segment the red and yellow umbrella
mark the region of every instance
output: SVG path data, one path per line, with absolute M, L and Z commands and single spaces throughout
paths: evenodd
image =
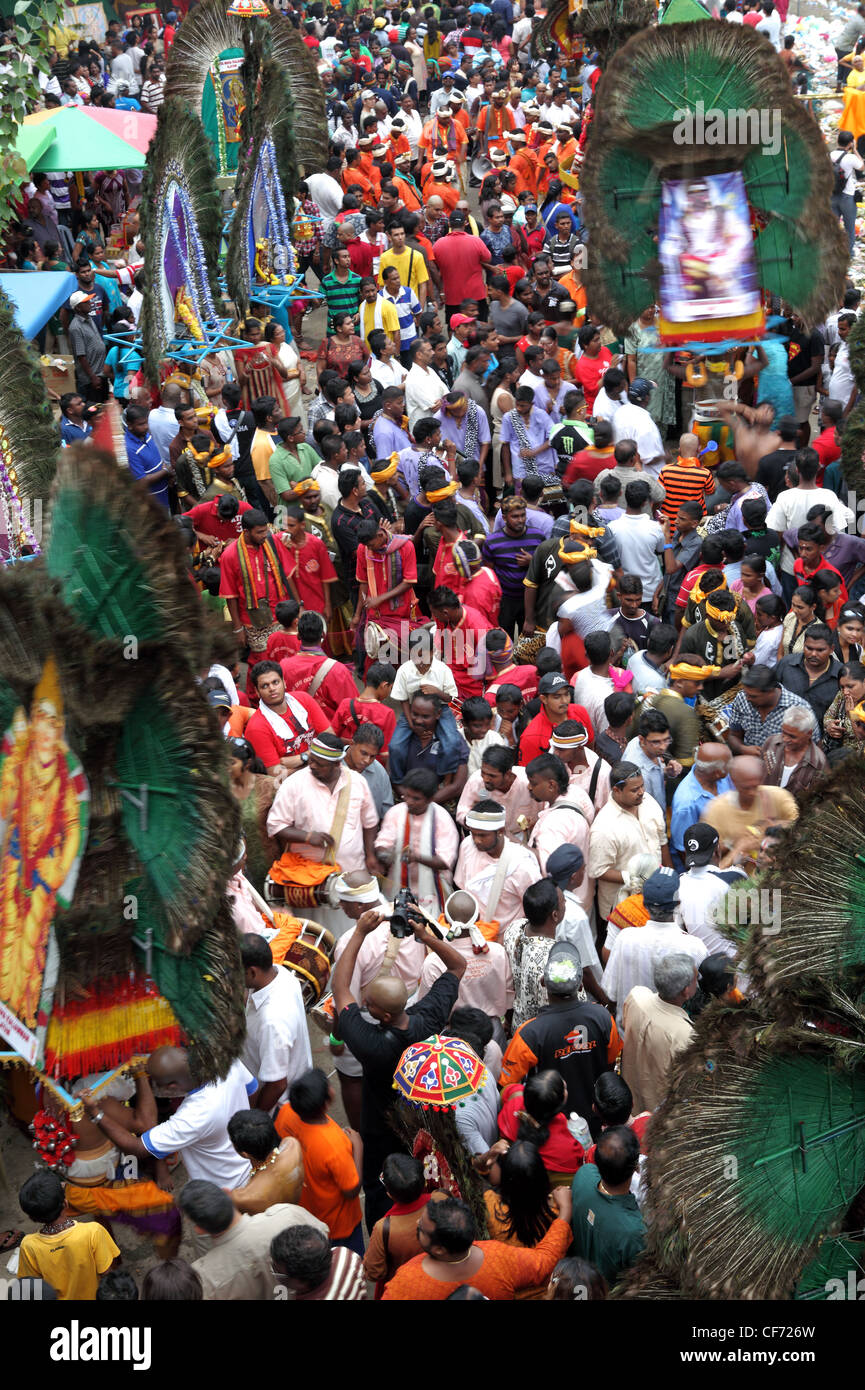
M 453 1037 L 434 1035 L 427 1039 L 412 1045 L 403 1053 L 395 1073 L 395 1087 L 407 1101 L 416 1106 L 438 1109 L 455 1109 L 458 1104 L 476 1093 L 485 1082 L 486 1068 L 469 1047 L 460 1040 Z

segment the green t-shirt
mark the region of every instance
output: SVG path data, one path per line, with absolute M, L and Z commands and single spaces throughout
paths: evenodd
M 312 470 L 320 461 L 319 455 L 309 444 L 303 442 L 298 445 L 298 457 L 282 446 L 278 446 L 273 452 L 270 459 L 270 476 L 278 498 L 285 492 L 290 491 L 294 484 L 311 476 Z
M 611 1196 L 598 1192 L 600 1176 L 597 1166 L 585 1163 L 576 1173 L 572 1183 L 572 1227 L 574 1234 L 573 1251 L 598 1269 L 608 1283 L 613 1284 L 636 1259 L 646 1245 L 645 1224 L 633 1193 Z

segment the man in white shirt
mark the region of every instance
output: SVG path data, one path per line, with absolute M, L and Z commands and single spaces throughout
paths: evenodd
M 663 956 L 671 954 L 687 954 L 697 967 L 708 953 L 704 944 L 684 931 L 678 920 L 679 896 L 679 876 L 673 868 L 663 866 L 652 874 L 643 886 L 643 903 L 650 916 L 644 927 L 620 931 L 613 944 L 601 984 L 611 1001 L 615 1001 L 617 1024 L 624 1030 L 624 1004 L 634 986 L 641 985 L 653 989 L 656 962 Z
M 666 544 L 663 528 L 644 511 L 652 495 L 648 480 L 638 479 L 628 483 L 625 488 L 626 513 L 610 524 L 609 528 L 619 547 L 623 572 L 638 576 L 643 583 L 643 602 L 651 604 L 661 579 L 660 557 Z
M 653 383 L 642 377 L 637 377 L 631 383 L 628 393 L 628 402 L 617 411 L 613 421 L 614 441 L 633 440 L 637 447 L 644 470 L 656 479 L 666 461 L 664 446 L 658 427 L 646 407 L 654 389 Z
M 163 1161 L 179 1150 L 189 1179 L 202 1179 L 230 1189 L 243 1185 L 252 1173 L 249 1161 L 238 1154 L 228 1136 L 228 1121 L 238 1110 L 249 1108 L 249 1099 L 257 1089 L 257 1083 L 239 1059 L 233 1063 L 226 1077 L 202 1086 L 196 1086 L 190 1071 L 188 1054 L 184 1048 L 163 1045 L 151 1053 L 147 1063 L 147 1072 L 152 1088 L 149 1107 L 139 1106 L 139 1118 L 132 1113 L 122 1122 L 100 1109 L 93 1111 L 99 1100 L 84 1101 L 89 1117 L 121 1152 L 140 1158 L 153 1158 Z M 179 1108 L 163 1123 L 156 1123 L 155 1095 L 180 1100 Z M 146 1125 L 149 1113 L 153 1121 Z
M 667 1094 L 670 1067 L 675 1058 L 691 1041 L 693 1026 L 682 1005 L 697 992 L 697 970 L 691 955 L 684 952 L 671 952 L 655 959 L 652 988 L 637 984 L 628 995 L 622 1008 L 625 1032 L 622 1059 L 622 1076 L 632 1091 L 634 1113 L 654 1110 Z
M 837 137 L 837 148 L 830 156 L 836 172 L 836 184 L 842 180 L 841 187 L 832 193 L 830 202 L 832 211 L 841 218 L 848 236 L 849 248 L 851 255 L 855 244 L 855 232 L 857 189 L 856 175 L 865 167 L 865 163 L 857 151 L 852 131 L 839 130 Z
M 252 1106 L 272 1113 L 277 1105 L 285 1102 L 292 1082 L 312 1067 L 313 1063 L 304 1004 L 300 984 L 293 972 L 281 966 L 274 966 L 271 948 L 263 935 L 249 933 L 241 937 L 241 957 L 248 993 L 246 1007 L 247 1032 L 241 1056 L 246 1067 L 260 1084 Z
M 328 159 L 325 172 L 308 175 L 305 180 L 311 199 L 317 204 L 323 218 L 322 233 L 326 232 L 335 216 L 341 210 L 344 194 L 344 190 L 338 181 L 339 173 L 342 167 L 342 159 L 335 155 Z
M 683 857 L 687 872 L 681 876 L 679 885 L 681 914 L 684 925 L 690 934 L 703 942 L 709 954 L 721 953 L 734 957 L 738 949 L 717 927 L 715 914 L 718 906 L 733 886 L 746 877 L 742 870 L 734 868 L 722 870 L 717 867 L 720 850 L 719 833 L 707 822 L 699 822 L 687 828 L 683 838 Z
M 635 855 L 650 854 L 669 864 L 669 855 L 664 814 L 657 802 L 645 792 L 642 774 L 634 764 L 622 761 L 613 765 L 610 775 L 611 796 L 609 801 L 596 813 L 590 830 L 588 868 L 598 887 L 598 908 L 601 918 L 606 920 L 618 899 L 628 862 Z
M 123 84 L 128 87 L 130 96 L 136 96 L 140 88 L 140 84 L 135 72 L 134 62 L 129 53 L 124 50 L 124 46 L 120 40 L 114 40 L 111 45 L 111 51 L 112 57 L 110 63 L 111 78 L 115 88 Z
M 595 398 L 592 414 L 596 420 L 605 420 L 612 423 L 619 411 L 627 402 L 627 395 L 625 389 L 625 375 L 620 368 L 611 367 L 604 373 L 602 386 Z
M 806 522 L 809 510 L 820 503 L 831 510 L 835 531 L 846 531 L 855 521 L 853 511 L 841 502 L 835 493 L 828 489 L 818 487 L 815 480 L 821 463 L 815 450 L 809 448 L 796 451 L 795 463 L 799 476 L 798 486 L 781 491 L 769 511 L 766 521 L 767 528 L 781 532 L 791 529 L 797 529 Z M 795 555 L 785 544 L 780 563 L 781 571 L 793 580 Z
M 159 451 L 162 462 L 167 465 L 169 461 L 169 449 L 171 443 L 179 431 L 180 426 L 176 416 L 176 409 L 181 403 L 181 388 L 172 382 L 163 388 L 160 405 L 149 412 L 148 421 L 148 429 Z
M 762 9 L 764 17 L 755 27 L 757 32 L 765 35 L 777 52 L 782 48 L 782 24 L 781 19 L 771 0 L 765 0 Z
M 563 891 L 565 914 L 556 929 L 556 941 L 568 941 L 579 954 L 583 973 L 583 985 L 596 1000 L 606 1006 L 607 999 L 601 988 L 602 966 L 598 956 L 590 921 L 579 899 L 578 895 L 585 878 L 585 861 L 581 850 L 576 845 L 562 844 L 549 855 L 546 867 L 547 876 Z

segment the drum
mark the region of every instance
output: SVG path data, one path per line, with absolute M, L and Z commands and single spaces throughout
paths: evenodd
M 267 902 L 289 910 L 295 915 L 294 909 L 310 909 L 323 906 L 338 909 L 340 902 L 335 886 L 341 870 L 336 866 L 332 873 L 318 884 L 311 885 L 275 883 L 269 876 L 265 880 L 264 897 Z
M 333 963 L 335 939 L 331 933 L 314 922 L 304 921 L 298 937 L 290 944 L 282 964 L 295 974 L 300 984 L 305 1007 L 308 1011 L 322 998 L 329 979 Z
M 364 645 L 366 656 L 375 662 L 378 658 L 381 647 L 389 640 L 390 635 L 380 624 L 368 618 L 364 633 Z

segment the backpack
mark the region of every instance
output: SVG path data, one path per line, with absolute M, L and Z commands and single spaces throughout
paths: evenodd
M 841 163 L 846 151 L 833 151 L 831 157 L 834 168 L 834 180 L 832 192 L 832 196 L 838 196 L 844 193 L 847 180 L 847 174 L 842 170 Z

